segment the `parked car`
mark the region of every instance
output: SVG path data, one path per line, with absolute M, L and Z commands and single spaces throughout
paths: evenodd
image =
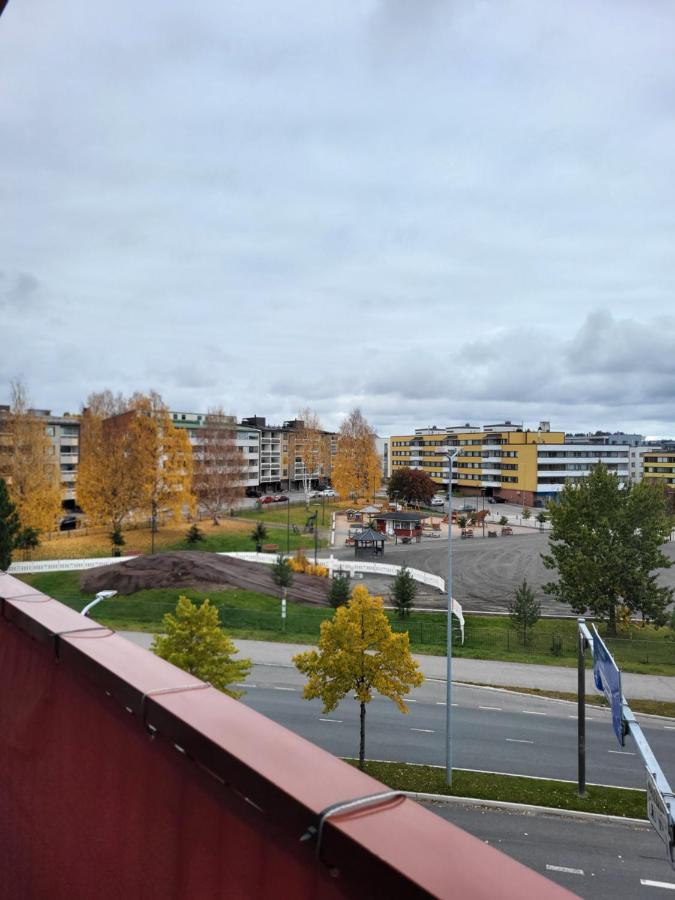
M 264 497 L 259 501 L 263 504 L 267 504 L 275 502 L 273 497 L 268 495 Z
M 494 504 L 497 502 L 495 498 L 491 496 L 490 496 L 486 498 L 488 503 L 490 504 Z
M 459 509 L 460 512 L 474 512 L 476 511 L 474 505 L 464 503 Z
M 436 496 L 431 499 L 430 504 L 433 507 L 443 507 L 445 503 L 445 498 L 438 496 L 437 498 Z
M 288 502 L 289 498 L 285 495 L 281 494 L 283 495 L 278 495 L 273 498 L 274 503 L 275 502 Z
M 322 496 L 326 497 L 330 497 L 334 498 L 338 496 L 335 490 L 328 488 L 329 489 L 325 489 L 321 492 Z
M 245 496 L 252 498 L 259 498 L 263 495 L 257 488 L 253 487 L 247 487 L 245 491 Z
M 62 531 L 71 530 L 77 529 L 77 517 L 74 515 L 69 515 L 64 517 L 63 517 L 58 528 Z

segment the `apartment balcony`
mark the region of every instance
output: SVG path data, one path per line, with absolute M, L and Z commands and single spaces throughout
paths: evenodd
M 494 487 L 498 488 L 502 487 L 502 483 L 500 479 L 485 479 L 480 482 L 481 487 Z
M 60 464 L 73 464 L 77 465 L 79 462 L 79 454 L 64 454 L 62 453 L 59 458 Z

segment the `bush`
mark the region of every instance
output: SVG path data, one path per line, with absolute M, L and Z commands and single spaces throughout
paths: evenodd
M 250 539 L 254 542 L 257 552 L 261 552 L 263 542 L 265 541 L 268 535 L 267 529 L 262 522 L 258 522 L 253 530 L 250 534 Z
M 349 574 L 344 573 L 340 570 L 333 575 L 329 589 L 328 598 L 330 604 L 334 609 L 347 603 L 350 597 L 351 590 L 350 585 L 350 579 Z
M 502 515 L 499 520 L 499 525 L 504 526 L 508 525 L 508 519 L 506 516 Z
M 197 524 L 195 522 L 189 529 L 186 534 L 186 542 L 191 545 L 194 545 L 205 540 L 203 533 Z
M 121 548 L 126 542 L 122 533 L 121 527 L 115 526 L 109 535 L 112 546 L 112 556 L 117 557 L 121 556 Z

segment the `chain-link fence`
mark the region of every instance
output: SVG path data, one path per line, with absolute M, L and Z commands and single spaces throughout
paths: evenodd
M 456 624 L 453 629 L 454 647 L 457 655 L 468 654 L 475 655 L 477 651 L 485 651 L 488 656 L 492 653 L 553 657 L 558 658 L 575 658 L 578 651 L 575 634 L 546 631 L 538 631 L 536 627 L 529 633 L 525 642 L 521 634 L 511 629 L 472 627 L 471 622 L 466 622 L 465 639 L 462 646 L 459 630 Z M 605 640 L 618 664 L 633 663 L 675 665 L 675 640 L 654 641 L 618 638 Z M 408 631 L 413 649 L 433 649 L 442 654 L 446 643 L 446 623 L 418 617 L 405 621 L 392 618 L 392 629 L 397 632 Z M 225 629 L 276 632 L 283 632 L 281 614 L 277 612 L 220 607 L 221 623 Z M 297 635 L 318 639 L 321 621 L 332 616 L 333 611 L 329 609 L 309 609 L 289 604 L 285 630 Z

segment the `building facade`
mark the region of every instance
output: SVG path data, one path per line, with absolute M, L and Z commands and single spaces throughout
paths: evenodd
M 541 422 L 537 430 L 529 430 L 508 421 L 503 423 L 486 425 L 481 428 L 469 424 L 444 428 L 432 427 L 417 429 L 414 435 L 396 435 L 389 439 L 390 475 L 399 467 L 407 466 L 425 471 L 444 490 L 448 490 L 448 451 L 458 449 L 453 466 L 453 488 L 466 495 L 493 497 L 498 500 L 530 506 L 538 505 L 557 496 L 566 484 L 575 483 L 587 477 L 594 465 L 601 462 L 624 483 L 629 481 L 629 446 L 608 442 L 597 443 L 567 442 L 564 432 L 550 430 L 549 422 Z

